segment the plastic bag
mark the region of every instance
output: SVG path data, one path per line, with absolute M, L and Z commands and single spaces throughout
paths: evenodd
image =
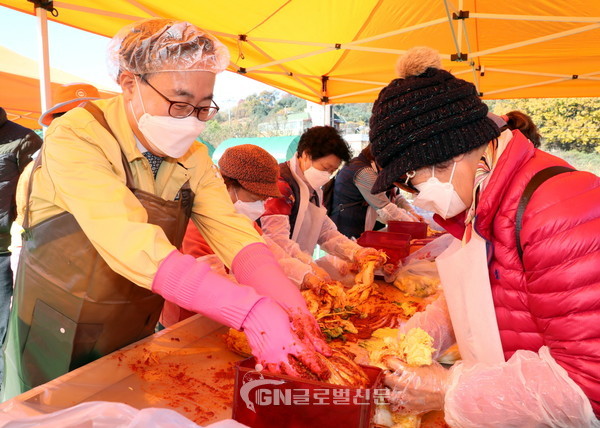
M 589 400 L 579 386 L 570 378 L 565 369 L 560 366 L 550 354 L 550 349 L 544 346 L 536 353 L 531 351 L 519 350 L 507 361 L 501 364 L 490 364 L 480 363 L 469 365 L 460 362 L 452 367 L 450 380 L 445 399 L 445 420 L 450 426 L 465 427 L 591 427 L 598 428 L 600 423 L 595 417 Z
M 0 428 L 30 428 L 44 426 L 48 427 L 73 428 L 154 428 L 196 428 L 200 426 L 173 410 L 160 408 L 148 408 L 139 410 L 122 403 L 97 401 L 84 403 L 51 413 L 34 416 L 18 417 L 13 414 L 0 413 Z M 207 428 L 243 428 L 247 426 L 232 420 L 225 420 L 207 426 Z
M 445 234 L 435 239 L 423 247 L 413 253 L 405 259 L 405 264 L 407 264 L 414 260 L 435 260 L 442 252 L 446 250 L 449 246 L 456 238 L 449 234 Z
M 351 271 L 351 263 L 338 257 L 328 254 L 316 260 L 314 262 L 330 276 L 332 280 L 341 282 L 345 286 L 350 287 L 354 285 L 356 273 Z
M 393 285 L 407 295 L 418 297 L 426 297 L 436 293 L 439 290 L 440 282 L 439 276 L 435 262 L 426 260 L 413 259 L 407 264 L 401 267 L 396 273 Z

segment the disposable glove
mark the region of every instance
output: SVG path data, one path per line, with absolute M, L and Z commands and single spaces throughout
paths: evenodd
M 480 363 L 468 366 L 459 362 L 453 366 L 445 401 L 445 419 L 449 425 L 459 427 L 500 427 L 504 428 L 539 427 L 599 427 L 600 423 L 595 417 L 589 400 L 581 389 L 551 355 L 548 347 L 544 346 L 537 352 L 518 350 L 506 363 L 490 365 Z
M 392 390 L 389 397 L 392 410 L 402 413 L 415 414 L 436 410 L 442 410 L 444 406 L 444 399 L 450 376 L 449 371 L 436 362 L 429 366 L 413 367 L 406 365 L 396 357 L 388 356 L 383 358 L 383 362 L 391 371 L 386 374 L 384 383 Z
M 323 282 L 319 277 L 311 273 L 307 273 L 304 278 L 302 285 L 302 289 L 308 289 L 313 290 L 317 295 L 320 292 Z
M 312 262 L 310 265 L 313 274 L 323 281 L 331 281 L 331 278 L 327 271 L 316 264 L 317 263 Z
M 379 267 L 383 266 L 387 258 L 384 252 L 378 250 L 374 248 L 364 247 L 360 247 L 354 252 L 353 259 L 360 267 L 372 258 L 375 258 L 376 262 L 374 266 Z
M 445 297 L 442 293 L 434 302 L 428 305 L 424 311 L 415 313 L 410 319 L 399 328 L 399 333 L 404 334 L 413 328 L 420 328 L 427 332 L 433 339 L 433 346 L 436 350 L 433 355 L 434 360 L 445 352 L 449 347 L 453 345 L 456 341 L 449 314 Z
M 354 264 L 335 256 L 328 254 L 316 260 L 315 263 L 321 268 L 326 271 L 332 280 L 341 282 L 345 286 L 350 287 L 354 285 L 356 273 L 351 270 Z
M 389 203 L 383 207 L 376 210 L 377 215 L 382 221 L 386 223 L 390 221 L 407 221 L 412 222 L 417 220 L 405 209 L 399 207 L 392 203 Z
M 285 215 L 268 215 L 261 217 L 261 226 L 264 234 L 263 236 L 268 245 L 270 240 L 276 243 L 289 257 L 293 257 L 298 259 L 307 265 L 313 261 L 310 255 L 302 251 L 299 245 L 290 238 L 290 229 L 289 216 Z

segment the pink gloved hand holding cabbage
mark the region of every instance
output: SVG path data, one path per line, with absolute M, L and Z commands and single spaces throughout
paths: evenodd
M 312 324 L 302 316 L 291 317 L 276 303 L 268 297 L 259 301 L 244 322 L 243 327 L 253 354 L 259 363 L 270 372 L 281 373 L 291 376 L 302 377 L 316 377 L 323 380 L 329 378 L 330 374 L 329 370 L 315 354 L 315 344 L 312 337 L 316 334 L 310 330 Z M 306 373 L 306 367 L 311 373 Z
M 270 297 L 284 308 L 293 320 L 302 319 L 306 324 L 304 333 L 317 351 L 327 356 L 331 355 L 331 350 L 327 344 L 314 317 L 309 312 L 305 300 L 297 287 L 286 277 L 273 255 L 263 243 L 254 243 L 241 250 L 235 258 L 232 265 L 232 271 L 239 282 L 250 286 L 263 295 Z
M 255 254 L 264 251 L 263 257 L 256 260 L 267 260 L 266 266 L 260 263 L 255 264 L 257 273 L 267 279 L 261 282 L 258 290 L 250 286 L 235 284 L 228 279 L 211 271 L 209 264 L 198 261 L 191 256 L 184 255 L 175 250 L 161 263 L 153 282 L 152 290 L 166 299 L 186 309 L 205 315 L 230 327 L 246 332 L 252 349 L 259 363 L 286 373 L 294 373 L 292 362 L 298 361 L 325 378 L 327 374 L 316 356 L 317 352 L 331 356 L 331 351 L 326 343 L 314 318 L 309 312 L 299 291 L 281 272 L 273 257 L 264 244 L 251 244 L 259 247 L 253 249 Z M 244 270 L 245 266 L 238 265 L 236 278 L 241 282 L 245 279 L 251 282 L 257 282 L 259 278 Z M 260 293 L 264 291 L 273 295 L 266 297 Z M 234 274 L 236 263 L 237 257 L 234 261 Z

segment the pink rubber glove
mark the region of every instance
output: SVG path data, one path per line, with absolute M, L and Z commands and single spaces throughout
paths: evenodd
M 152 285 L 152 290 L 166 299 L 188 310 L 202 314 L 223 324 L 239 330 L 250 311 L 262 297 L 251 287 L 237 285 L 228 279 L 211 271 L 209 264 L 198 261 L 193 257 L 175 250 L 160 264 Z
M 293 319 L 302 319 L 305 324 L 303 332 L 313 344 L 317 351 L 325 355 L 330 356 L 332 352 L 325 340 L 316 321 L 308 309 L 305 301 L 299 290 L 285 275 L 271 252 L 264 243 L 254 243 L 243 248 L 235 257 L 232 264 L 232 271 L 239 282 L 251 286 L 262 295 L 270 297 L 285 309 Z
M 251 286 L 261 294 L 270 297 L 287 309 L 290 310 L 298 308 L 302 310 L 306 308 L 306 303 L 297 287 L 287 278 L 277 262 L 273 254 L 264 243 L 253 243 L 245 247 L 237 254 L 232 263 L 232 271 L 238 282 Z
M 281 306 L 269 298 L 263 298 L 254 307 L 244 322 L 243 327 L 254 356 L 260 364 L 270 372 L 281 373 L 291 376 L 307 378 L 316 378 L 320 380 L 327 380 L 332 374 L 316 354 L 314 346 L 302 329 L 303 323 L 297 319 L 293 319 L 290 325 L 290 318 Z

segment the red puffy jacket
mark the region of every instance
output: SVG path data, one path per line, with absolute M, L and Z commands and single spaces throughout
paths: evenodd
M 596 416 L 600 417 L 600 178 L 591 173 L 578 171 L 560 174 L 543 183 L 532 196 L 523 216 L 521 235 L 523 258 L 522 265 L 516 248 L 515 225 L 517 206 L 525 188 L 535 173 L 550 166 L 568 164 L 563 160 L 537 149 L 518 131 L 513 131 L 513 138 L 501 156 L 486 187 L 481 193 L 476 212 L 476 229 L 488 243 L 489 272 L 495 309 L 505 358 L 509 359 L 518 349 L 538 351 L 541 346 L 548 346 L 553 357 L 582 389 L 590 400 Z M 456 236 L 462 232 L 452 218 L 449 222 L 439 222 Z

